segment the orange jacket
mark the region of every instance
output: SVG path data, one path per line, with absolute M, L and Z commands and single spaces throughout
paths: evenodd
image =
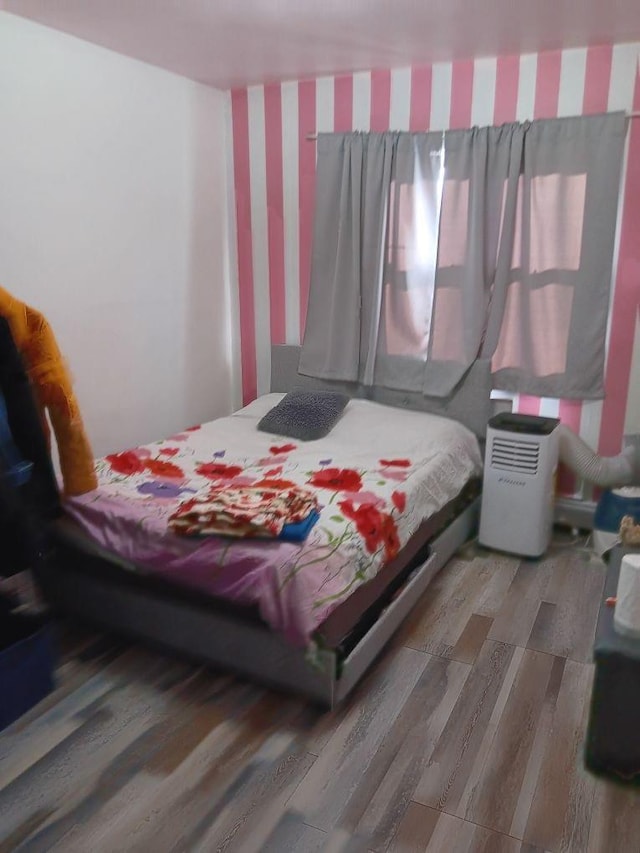
M 49 436 L 45 412 L 47 410 L 56 439 L 65 494 L 78 495 L 96 489 L 97 482 L 91 448 L 85 432 L 79 407 L 72 388 L 72 382 L 52 331 L 47 321 L 39 312 L 18 300 L 0 286 L 0 316 L 7 318 L 14 341 L 24 360 L 27 371 L 34 386 L 37 401 L 40 407 L 44 431 Z

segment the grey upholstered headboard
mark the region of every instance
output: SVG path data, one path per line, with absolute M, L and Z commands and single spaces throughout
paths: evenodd
M 271 392 L 286 392 L 296 388 L 309 389 L 327 389 L 343 391 L 353 397 L 367 398 L 383 404 L 446 416 L 463 423 L 479 437 L 484 439 L 488 420 L 495 411 L 491 399 L 491 385 L 490 362 L 486 360 L 478 360 L 451 396 L 447 398 L 426 397 L 419 393 L 393 390 L 377 386 L 369 388 L 354 383 L 316 379 L 298 373 L 300 347 L 289 345 L 272 346 L 271 359 Z

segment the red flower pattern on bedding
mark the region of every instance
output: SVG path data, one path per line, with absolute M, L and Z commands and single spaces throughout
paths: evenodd
M 135 451 L 131 450 L 127 450 L 120 453 L 107 455 L 105 458 L 114 472 L 122 475 L 129 476 L 145 472 L 145 461 L 141 459 Z
M 382 532 L 385 550 L 385 556 L 387 561 L 393 559 L 398 553 L 400 549 L 400 543 L 396 523 L 390 515 L 385 514 L 382 527 Z
M 254 487 L 263 489 L 284 490 L 293 488 L 297 485 L 292 481 L 279 478 L 269 478 L 267 477 L 252 484 Z
M 179 448 L 162 448 L 159 452 L 160 455 L 164 455 L 166 456 L 173 457 L 179 453 Z
M 356 507 L 367 504 L 380 508 L 383 508 L 387 505 L 385 499 L 381 496 L 370 490 L 365 491 L 364 490 L 357 492 L 348 492 L 348 500 Z
M 392 493 L 392 501 L 396 509 L 400 512 L 404 512 L 406 505 L 406 494 L 397 490 Z
M 397 555 L 400 545 L 395 521 L 389 514 L 381 511 L 375 506 L 371 504 L 364 504 L 356 508 L 350 500 L 346 500 L 339 503 L 339 507 L 345 516 L 355 522 L 357 530 L 364 540 L 366 549 L 370 553 L 375 553 L 383 544 L 385 552 L 385 558 L 388 562 Z
M 291 443 L 281 446 L 271 446 L 268 451 L 273 455 L 284 454 L 289 453 L 296 449 L 296 445 Z
M 395 522 L 390 515 L 385 515 L 382 525 L 382 537 L 384 541 L 384 552 L 387 560 L 392 560 L 397 554 L 400 549 L 400 539 L 398 536 L 398 529 Z
M 361 475 L 356 471 L 352 469 L 324 468 L 313 473 L 308 482 L 314 486 L 334 491 L 355 492 L 360 491 L 362 487 L 362 482 Z
M 211 463 L 201 463 L 197 465 L 195 470 L 197 474 L 212 480 L 231 479 L 242 473 L 243 467 L 236 465 L 227 465 L 223 463 Z
M 384 467 L 395 467 L 406 468 L 411 467 L 411 461 L 407 459 L 393 459 L 389 460 L 385 459 L 381 459 L 380 464 Z
M 182 469 L 173 463 L 162 459 L 148 459 L 144 461 L 144 468 L 156 476 L 170 478 L 184 478 L 184 473 Z

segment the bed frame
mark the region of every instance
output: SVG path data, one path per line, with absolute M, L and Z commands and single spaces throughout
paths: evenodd
M 175 584 L 157 579 L 153 582 L 140 571 L 91 543 L 67 521 L 57 525 L 55 532 L 56 546 L 54 558 L 38 568 L 38 578 L 47 599 L 55 608 L 105 629 L 149 642 L 218 667 L 233 670 L 274 687 L 290 690 L 303 694 L 323 706 L 334 707 L 348 695 L 427 588 L 431 580 L 463 543 L 476 533 L 479 515 L 477 490 L 444 516 L 440 528 L 414 547 L 403 571 L 396 572 L 392 581 L 365 613 L 359 631 L 351 631 L 349 643 L 333 641 L 329 647 L 318 648 L 312 665 L 305 649 L 293 647 L 256 617 L 251 609 L 203 598 L 202 594 L 181 588 L 178 595 Z M 272 353 L 272 391 L 286 391 L 296 387 L 344 387 L 353 396 L 362 396 L 395 406 L 441 413 L 460 420 L 482 437 L 491 412 L 489 364 L 477 361 L 461 388 L 448 400 L 430 400 L 419 395 L 323 382 L 297 374 L 298 347 L 274 347 Z

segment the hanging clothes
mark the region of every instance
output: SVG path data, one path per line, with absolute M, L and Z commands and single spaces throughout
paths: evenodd
M 0 315 L 0 392 L 5 402 L 6 420 L 4 431 L 0 426 L 0 432 L 9 433 L 21 460 L 27 461 L 34 466 L 26 490 L 29 494 L 29 501 L 35 511 L 42 517 L 51 518 L 61 511 L 58 487 L 46 439 L 42 427 L 42 420 L 32 386 L 26 373 L 23 362 L 12 337 L 8 321 Z
M 61 353 L 50 326 L 42 314 L 12 296 L 8 291 L 0 287 L 0 317 L 4 317 L 8 322 L 13 340 L 25 363 L 28 375 L 33 385 L 41 417 L 41 427 L 49 439 L 45 412 L 48 413 L 57 443 L 65 495 L 79 495 L 97 488 L 97 483 L 92 452 L 84 427 L 79 407 L 72 388 L 72 383 Z

